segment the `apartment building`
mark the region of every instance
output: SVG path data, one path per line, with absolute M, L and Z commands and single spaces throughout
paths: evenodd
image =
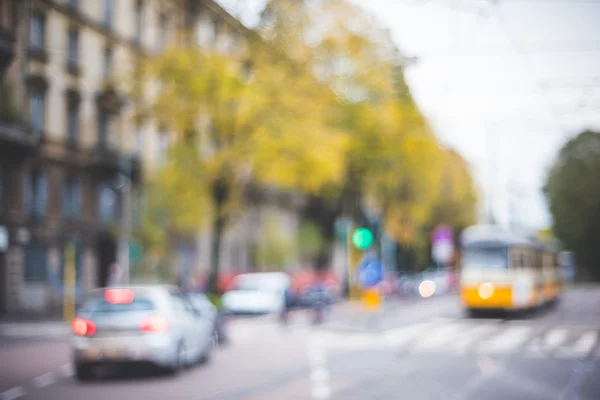
M 143 172 L 140 142 L 132 122 L 132 109 L 118 81 L 128 72 L 135 57 L 162 50 L 172 38 L 183 13 L 162 1 L 110 0 L 77 1 L 73 0 L 1 0 L 0 52 L 2 56 L 2 116 L 0 120 L 0 148 L 1 192 L 0 235 L 5 235 L 4 246 L 0 246 L 0 312 L 5 313 L 58 311 L 63 301 L 64 246 L 73 240 L 76 244 L 76 296 L 81 297 L 89 288 L 106 284 L 110 265 L 117 260 L 117 232 L 122 211 L 125 182 L 130 182 L 133 193 L 140 187 Z M 152 139 L 146 145 L 152 150 Z
M 134 105 L 123 89 L 123 81 L 131 78 L 132 67 L 137 59 L 155 54 L 176 43 L 182 27 L 192 28 L 197 46 L 215 46 L 224 51 L 234 51 L 243 45 L 247 30 L 212 0 L 190 0 L 183 2 L 154 0 L 0 0 L 0 314 L 59 312 L 62 305 L 65 245 L 72 242 L 76 244 L 76 295 L 79 299 L 91 288 L 107 284 L 111 267 L 118 259 L 118 235 L 128 199 L 132 205 L 132 223 L 136 224 L 144 179 L 165 159 L 170 141 L 169 132 L 150 119 L 134 119 Z M 247 270 L 256 265 L 252 254 L 257 242 L 257 229 L 268 218 L 278 218 L 286 235 L 294 236 L 298 223 L 297 202 L 283 201 L 280 194 L 272 191 L 262 193 L 227 232 L 223 243 L 222 266 L 224 270 Z M 192 237 L 176 237 L 179 273 L 184 279 L 209 268 L 211 232 L 203 231 Z

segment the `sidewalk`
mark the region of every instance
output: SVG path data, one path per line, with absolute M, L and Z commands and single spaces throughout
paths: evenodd
M 39 320 L 31 320 L 27 321 L 23 320 L 15 320 L 11 321 L 7 320 L 0 320 L 0 340 L 15 339 L 57 339 L 66 338 L 70 332 L 70 324 L 67 322 L 56 320 L 45 321 Z

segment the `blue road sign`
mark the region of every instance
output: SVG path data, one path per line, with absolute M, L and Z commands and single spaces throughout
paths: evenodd
M 380 261 L 376 258 L 366 258 L 359 267 L 358 274 L 358 279 L 361 286 L 366 287 L 370 287 L 374 286 L 378 284 L 383 280 L 384 276 L 383 266 Z

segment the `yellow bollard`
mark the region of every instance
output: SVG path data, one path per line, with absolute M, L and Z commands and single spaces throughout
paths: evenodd
M 65 321 L 71 321 L 75 316 L 75 302 L 76 280 L 75 253 L 76 251 L 74 243 L 69 243 L 65 248 L 65 261 L 64 270 L 63 293 L 63 317 Z

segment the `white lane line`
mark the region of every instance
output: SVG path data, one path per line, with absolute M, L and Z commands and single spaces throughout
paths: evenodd
M 72 365 L 73 364 L 65 364 L 60 367 L 60 371 L 62 376 L 67 377 L 72 377 L 74 374 L 74 369 Z
M 327 385 L 317 385 L 313 387 L 312 393 L 312 397 L 315 399 L 328 399 L 331 395 L 331 390 L 329 386 Z
M 312 372 L 310 377 L 312 382 L 315 383 L 320 383 L 327 382 L 329 379 L 329 373 L 325 367 L 324 366 L 321 366 L 314 368 Z
M 308 355 L 311 365 L 310 379 L 311 383 L 312 399 L 327 399 L 331 396 L 330 379 L 330 374 L 326 367 L 326 360 L 324 348 L 325 342 L 321 336 L 313 335 L 308 342 L 308 348 L 307 346 Z
M 56 382 L 56 380 L 54 374 L 50 373 L 46 373 L 46 374 L 41 375 L 33 379 L 33 384 L 38 388 L 42 388 L 46 386 L 50 385 Z
M 26 395 L 24 388 L 18 386 L 10 389 L 0 394 L 0 399 L 5 400 L 13 400 L 22 397 Z

